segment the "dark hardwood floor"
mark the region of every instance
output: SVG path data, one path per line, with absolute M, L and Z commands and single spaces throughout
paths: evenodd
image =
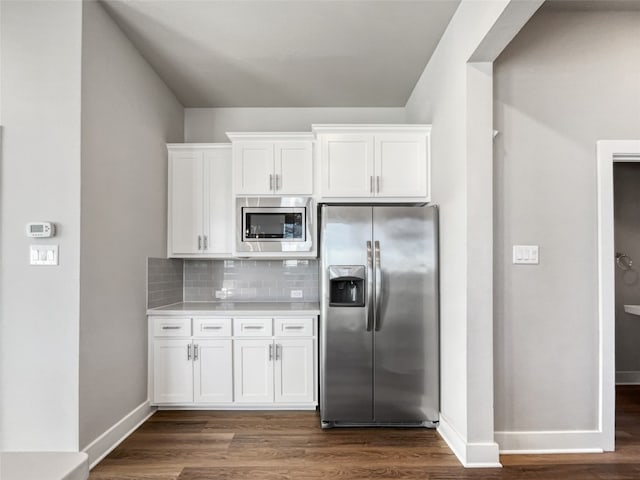
M 522 455 L 505 455 L 500 458 L 504 468 L 488 469 L 464 469 L 435 431 L 423 429 L 337 429 L 321 431 L 316 412 L 272 412 L 160 411 L 153 416 L 91 471 L 90 480 L 143 479 L 168 480 L 228 480 L 343 479 L 354 480 L 377 479 L 437 480 L 494 479 L 524 480 L 539 479 L 584 480 L 640 480 L 640 385 L 617 389 L 616 452 L 600 454 Z

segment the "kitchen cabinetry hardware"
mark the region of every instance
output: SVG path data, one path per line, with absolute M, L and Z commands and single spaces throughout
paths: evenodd
M 245 324 L 244 329 L 249 330 L 261 330 L 265 327 L 261 325 L 246 325 Z
M 269 344 L 269 361 L 272 361 L 273 359 L 273 344 Z
M 188 344 L 187 347 L 187 360 L 191 360 L 192 358 L 192 344 Z
M 195 362 L 196 360 L 197 362 L 199 353 L 198 354 L 199 349 L 198 344 L 194 344 L 193 347 L 193 358 Z
M 285 330 L 300 330 L 304 329 L 304 326 L 300 325 L 287 325 L 283 328 L 285 328 Z
M 373 186 L 373 176 L 370 176 L 370 193 L 374 193 Z
M 269 190 L 272 191 L 274 190 L 273 175 L 274 174 L 269 174 Z
M 380 193 L 380 175 L 376 176 L 376 193 Z
M 162 330 L 177 330 L 181 329 L 181 326 L 172 326 L 164 325 L 166 326 L 162 326 Z
M 281 345 L 277 344 L 275 346 L 275 360 L 278 361 L 281 357 L 282 350 L 281 349 Z
M 201 250 L 202 248 L 202 240 L 200 235 L 198 235 L 198 250 Z
M 208 249 L 208 237 L 209 236 L 205 235 L 203 237 L 203 249 L 206 250 Z
M 279 174 L 276 174 L 275 177 L 275 191 L 278 191 L 280 189 L 279 184 Z
M 204 330 L 221 330 L 223 327 L 219 325 L 214 325 L 212 326 L 208 325 L 201 328 Z

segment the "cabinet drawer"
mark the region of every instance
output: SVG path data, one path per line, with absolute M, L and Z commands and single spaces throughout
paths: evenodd
M 226 337 L 231 336 L 231 318 L 194 318 L 193 331 L 193 336 L 204 337 Z
M 153 321 L 153 328 L 154 336 L 159 337 L 178 337 L 191 336 L 191 319 L 182 317 L 155 317 Z
M 277 318 L 274 320 L 275 326 L 275 336 L 282 337 L 290 337 L 313 336 L 313 318 Z
M 263 337 L 272 335 L 272 318 L 235 318 L 233 322 L 234 336 L 241 337 Z

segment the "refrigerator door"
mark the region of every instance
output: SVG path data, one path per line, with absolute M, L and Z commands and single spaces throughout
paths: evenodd
M 370 423 L 373 418 L 373 332 L 373 318 L 369 317 L 371 321 L 367 330 L 368 313 L 371 302 L 368 295 L 371 291 L 368 287 L 372 280 L 367 260 L 367 244 L 371 245 L 372 227 L 372 207 L 327 206 L 323 205 L 321 213 L 321 279 L 322 289 L 321 306 L 322 310 L 320 347 L 321 351 L 320 373 L 321 377 L 320 403 L 321 417 L 324 427 L 335 422 Z M 365 274 L 364 306 L 330 306 L 329 271 L 337 271 L 336 266 L 363 266 Z
M 438 280 L 437 223 L 437 207 L 385 207 L 373 208 L 373 224 L 376 282 L 375 294 L 376 312 L 374 334 L 374 422 L 381 423 L 433 422 L 438 420 L 439 404 Z

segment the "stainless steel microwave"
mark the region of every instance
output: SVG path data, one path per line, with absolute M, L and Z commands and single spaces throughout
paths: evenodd
M 309 197 L 236 197 L 236 251 L 238 255 L 247 254 L 261 256 L 315 256 L 316 251 L 315 242 L 314 201 Z

